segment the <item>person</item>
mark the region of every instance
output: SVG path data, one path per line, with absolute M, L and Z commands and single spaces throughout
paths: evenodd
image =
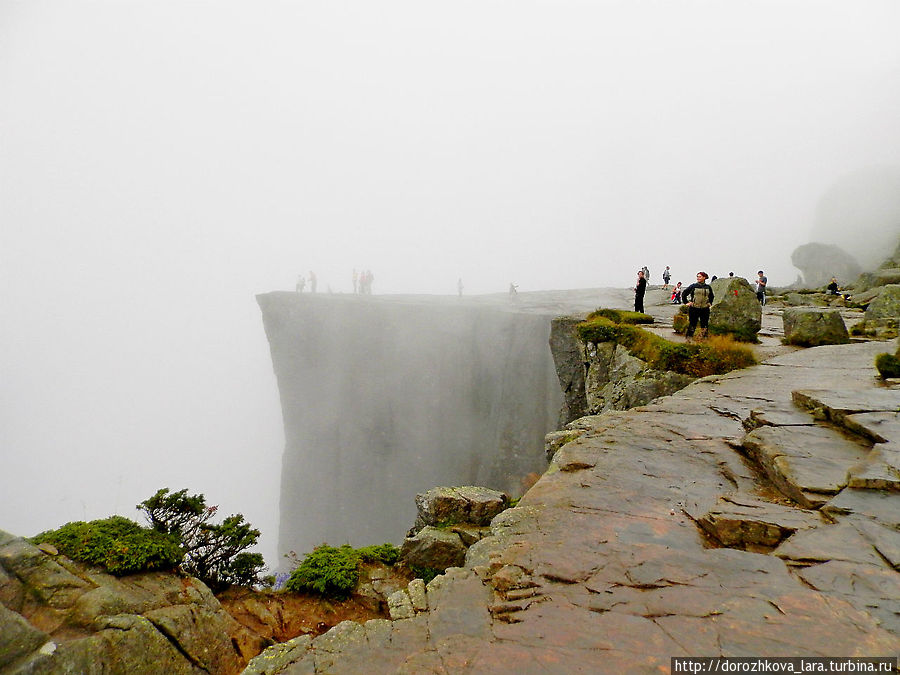
M 299 275 L 296 284 L 295 289 L 297 293 L 303 292 L 306 282 L 305 278 L 301 275 Z
M 644 271 L 643 269 L 638 271 L 638 280 L 635 288 L 634 289 L 635 293 L 634 308 L 634 312 L 644 313 L 644 298 L 647 282 Z
M 664 289 L 667 290 L 671 276 L 670 267 L 666 266 L 662 276 L 664 283 Z
M 352 272 L 352 279 L 353 293 L 356 294 L 358 293 L 358 289 L 359 275 L 355 267 Z
M 756 283 L 756 292 L 757 298 L 761 305 L 765 307 L 766 301 L 766 292 L 767 278 L 764 274 L 763 270 L 758 270 L 758 277 Z
M 682 302 L 688 306 L 689 325 L 685 335 L 689 342 L 692 339 L 699 321 L 701 338 L 707 336 L 710 308 L 714 300 L 713 288 L 707 282 L 708 276 L 706 272 L 699 271 L 696 276 L 697 281 L 682 291 Z
M 463 293 L 463 287 L 464 289 L 463 283 L 461 278 L 459 278 L 457 283 L 458 297 L 462 297 Z
M 316 293 L 317 287 L 317 279 L 315 274 L 313 271 L 309 271 L 309 278 L 311 293 Z
M 513 296 L 517 295 L 517 290 L 518 286 L 511 282 L 510 281 L 509 290 L 509 296 Z
M 827 292 L 831 295 L 838 295 L 839 288 L 835 277 L 832 277 L 830 282 L 827 287 Z
M 682 286 L 682 282 L 679 281 L 675 286 L 672 294 L 670 300 L 672 304 L 681 304 Z

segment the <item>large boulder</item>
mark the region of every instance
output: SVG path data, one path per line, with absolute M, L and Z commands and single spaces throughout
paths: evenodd
M 731 335 L 740 340 L 754 342 L 761 327 L 762 310 L 753 288 L 746 279 L 738 277 L 730 277 L 715 280 L 711 283 L 715 299 L 710 311 L 709 333 L 720 335 Z
M 878 295 L 868 306 L 866 313 L 866 320 L 883 318 L 900 317 L 900 284 L 892 284 L 884 287 Z
M 830 344 L 845 344 L 850 342 L 848 332 L 839 311 L 814 308 L 792 308 L 784 308 L 783 315 L 783 321 L 785 341 L 789 344 L 804 346 L 814 346 Z
M 406 538 L 401 548 L 401 559 L 408 565 L 443 570 L 449 567 L 458 567 L 463 565 L 468 547 L 457 533 L 447 529 L 426 526 L 410 537 Z
M 792 264 L 800 270 L 802 275 L 804 286 L 810 288 L 825 287 L 833 276 L 841 280 L 855 279 L 862 270 L 855 258 L 838 246 L 816 242 L 812 242 L 797 247 L 791 255 Z

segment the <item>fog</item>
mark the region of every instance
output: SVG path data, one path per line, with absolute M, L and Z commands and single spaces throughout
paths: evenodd
M 696 269 L 749 276 L 764 268 L 773 286 L 795 280 L 789 253 L 812 236 L 819 221 L 838 245 L 884 235 L 892 226 L 876 219 L 861 230 L 843 221 L 858 212 L 897 213 L 868 203 L 897 194 L 854 192 L 849 203 L 833 189 L 848 177 L 900 167 L 900 5 L 894 1 L 793 0 L 467 1 L 306 2 L 0 0 L 0 528 L 26 536 L 71 520 L 136 514 L 133 506 L 164 485 L 203 493 L 225 513 L 241 512 L 263 532 L 263 554 L 274 551 L 283 434 L 275 379 L 254 294 L 293 287 L 297 275 L 317 272 L 319 292 L 350 293 L 352 269 L 374 271 L 373 293 L 454 293 L 461 278 L 467 294 L 503 291 L 513 281 L 523 290 L 632 286 L 635 269 L 648 264 L 655 284 L 665 264 L 676 279 L 689 280 Z

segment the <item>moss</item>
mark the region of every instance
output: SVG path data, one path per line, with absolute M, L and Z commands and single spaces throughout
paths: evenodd
M 588 315 L 587 320 L 589 321 L 600 318 L 605 318 L 610 320 L 615 323 L 636 324 L 647 324 L 654 323 L 653 317 L 647 314 L 633 311 L 612 309 L 608 308 L 599 308 Z
M 900 349 L 897 354 L 893 355 L 888 353 L 883 353 L 876 356 L 875 362 L 875 366 L 882 378 L 896 378 L 900 377 L 900 358 L 897 357 L 900 355 Z
M 584 342 L 615 342 L 622 345 L 634 356 L 646 362 L 651 368 L 699 377 L 714 374 L 720 374 L 753 365 L 757 362 L 750 348 L 735 343 L 730 337 L 722 336 L 713 337 L 701 343 L 691 344 L 674 343 L 633 325 L 617 324 L 604 316 L 579 324 L 576 328 L 576 335 Z
M 184 554 L 175 536 L 142 527 L 129 519 L 119 516 L 114 516 L 107 519 L 87 522 L 76 521 L 68 523 L 55 530 L 43 532 L 29 539 L 33 544 L 51 543 L 62 553 L 75 560 L 102 567 L 112 574 L 119 576 L 153 570 L 173 569 L 181 563 Z

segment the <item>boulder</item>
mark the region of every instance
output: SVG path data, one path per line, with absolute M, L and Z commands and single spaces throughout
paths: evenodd
M 802 346 L 814 346 L 830 344 L 845 344 L 850 342 L 849 335 L 840 312 L 835 310 L 812 308 L 784 308 L 783 317 L 785 343 Z
M 865 316 L 866 320 L 893 317 L 900 317 L 900 284 L 892 284 L 884 287 L 877 297 L 868 305 Z
M 410 537 L 406 538 L 401 548 L 401 559 L 410 566 L 423 567 L 445 570 L 446 568 L 462 566 L 465 560 L 467 547 L 456 533 L 430 526 L 426 526 Z
M 436 526 L 462 524 L 469 524 L 479 526 L 487 526 L 494 517 L 509 506 L 510 497 L 505 493 L 485 487 L 469 486 L 437 487 L 415 496 L 418 513 L 415 524 L 409 534 L 420 530 L 426 526 Z
M 808 288 L 825 287 L 833 276 L 842 279 L 852 279 L 857 277 L 862 270 L 856 259 L 838 246 L 816 242 L 812 242 L 800 246 L 794 250 L 791 256 L 792 264 L 800 270 L 803 278 L 804 285 Z
M 715 299 L 710 311 L 709 333 L 720 335 L 729 334 L 740 340 L 755 342 L 761 326 L 762 309 L 756 297 L 756 293 L 747 280 L 739 277 L 730 277 L 717 280 L 711 283 L 714 293 Z

